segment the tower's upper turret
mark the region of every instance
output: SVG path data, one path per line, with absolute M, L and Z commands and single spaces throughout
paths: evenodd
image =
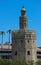
M 26 8 L 25 10 L 24 5 L 21 10 L 21 15 L 24 16 L 26 12 Z
M 21 10 L 20 22 L 20 29 L 27 29 L 27 21 L 26 10 L 23 6 Z

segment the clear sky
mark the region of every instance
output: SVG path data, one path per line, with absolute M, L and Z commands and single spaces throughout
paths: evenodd
M 8 42 L 8 36 L 7 32 L 6 34 L 7 30 L 11 29 L 12 30 L 18 30 L 19 28 L 19 16 L 21 15 L 20 11 L 23 5 L 26 9 L 26 14 L 28 17 L 28 29 L 32 30 L 36 30 L 36 42 L 37 46 L 41 46 L 41 0 L 0 0 L 0 31 L 4 31 L 5 32 L 4 39 L 4 44 L 7 40 Z M 1 34 L 0 36 L 0 44 L 1 42 Z

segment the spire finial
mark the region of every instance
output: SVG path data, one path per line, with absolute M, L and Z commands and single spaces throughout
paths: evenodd
M 25 10 L 24 5 L 21 10 L 21 14 L 24 15 L 25 15 L 26 9 Z
M 24 8 L 24 7 L 25 6 L 21 7 Z
M 22 11 L 26 11 L 26 8 L 25 10 L 24 5 L 21 10 Z

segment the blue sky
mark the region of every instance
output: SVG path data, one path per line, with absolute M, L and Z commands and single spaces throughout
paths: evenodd
M 28 22 L 27 20 L 28 24 L 28 27 L 27 25 L 28 29 L 33 30 L 33 29 L 36 30 L 36 44 L 37 46 L 41 46 L 41 0 L 0 0 L 0 31 L 5 31 L 4 40 L 4 44 L 7 40 L 8 42 L 8 36 L 7 32 L 6 34 L 7 30 L 11 29 L 12 30 L 18 30 L 19 28 L 19 16 L 21 15 L 20 11 L 23 5 L 26 9 L 26 14 L 28 17 Z M 0 44 L 1 42 L 1 34 L 0 36 Z

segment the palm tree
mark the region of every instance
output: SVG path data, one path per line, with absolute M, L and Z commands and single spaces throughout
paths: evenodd
M 9 33 L 9 43 L 10 43 L 10 39 L 11 31 L 10 29 L 6 32 Z M 10 45 L 9 47 L 10 44 L 8 44 L 8 60 L 9 58 L 9 51 Z
M 2 31 L 0 33 L 2 35 L 2 39 L 1 43 L 3 44 L 3 36 L 5 33 L 6 32 Z
M 11 30 L 10 29 L 6 32 L 9 33 L 9 44 L 10 42 L 10 38 Z
M 4 44 L 3 43 L 3 35 L 6 33 L 3 31 L 1 31 L 0 34 L 2 37 L 1 44 Z M 1 52 L 2 50 L 2 45 L 1 46 Z M 2 59 L 2 54 L 1 57 Z

